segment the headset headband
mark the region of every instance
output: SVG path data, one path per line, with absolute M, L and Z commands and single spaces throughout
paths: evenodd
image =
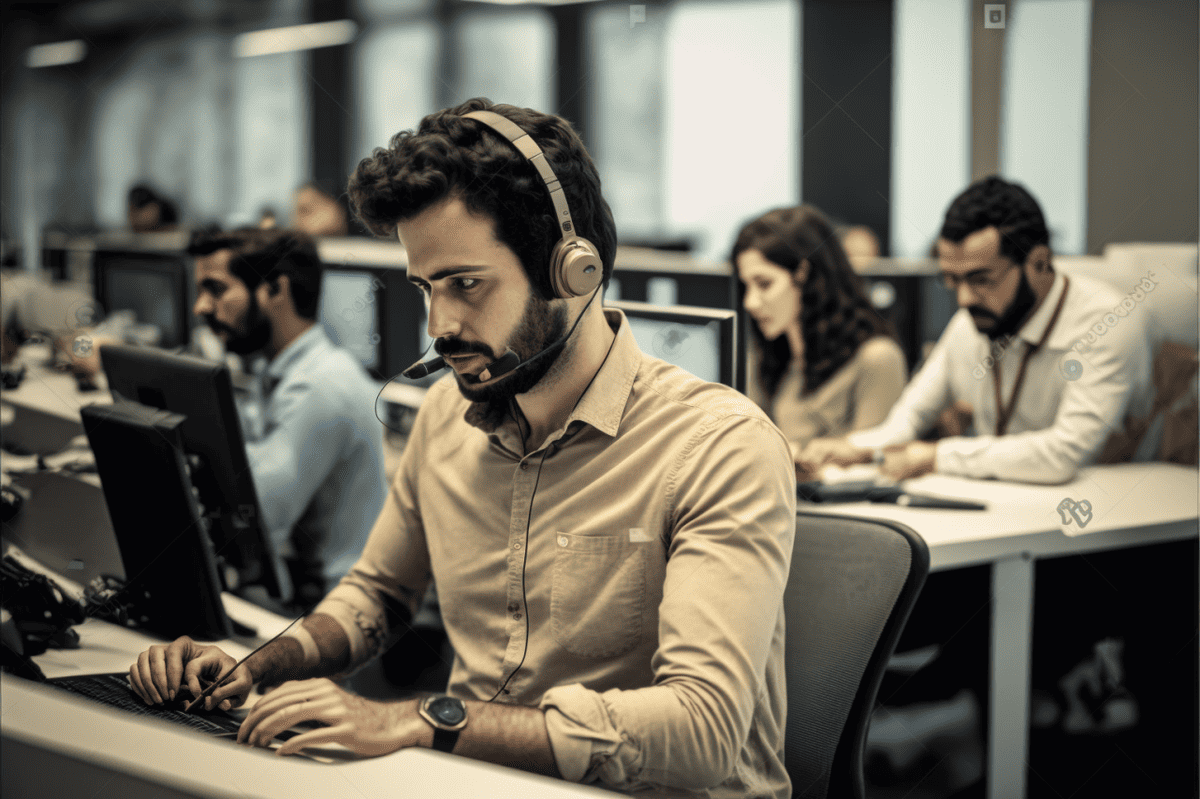
M 556 212 L 558 223 L 563 237 L 576 235 L 572 219 L 562 186 L 549 164 L 544 153 L 529 134 L 510 120 L 496 112 L 480 110 L 465 114 L 465 118 L 473 118 L 486 124 L 508 139 L 536 169 L 546 185 Z

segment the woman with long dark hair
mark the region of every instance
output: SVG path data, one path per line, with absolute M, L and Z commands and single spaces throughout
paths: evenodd
M 812 438 L 836 436 L 881 424 L 901 392 L 907 377 L 905 358 L 897 342 L 893 326 L 873 309 L 860 278 L 853 270 L 827 218 L 811 205 L 774 209 L 746 224 L 737 235 L 730 257 L 739 279 L 739 304 L 753 320 L 747 392 L 783 431 L 797 454 Z

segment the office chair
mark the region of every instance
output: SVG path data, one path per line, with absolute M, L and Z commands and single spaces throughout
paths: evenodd
M 863 754 L 871 715 L 886 666 L 929 572 L 929 553 L 923 538 L 905 525 L 890 521 L 799 512 L 790 576 L 785 592 L 787 712 L 785 763 L 793 785 L 793 797 L 808 799 L 864 799 Z

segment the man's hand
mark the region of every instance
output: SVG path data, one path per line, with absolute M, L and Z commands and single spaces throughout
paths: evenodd
M 169 645 L 154 645 L 139 655 L 136 663 L 130 668 L 130 680 L 133 690 L 148 704 L 160 704 L 175 700 L 180 690 L 190 691 L 193 699 L 202 693 L 201 677 L 211 682 L 222 677 L 236 665 L 236 660 L 217 647 L 199 645 L 187 636 L 182 636 Z M 210 710 L 216 707 L 225 710 L 242 705 L 251 690 L 254 678 L 243 663 L 224 684 L 205 699 L 204 709 Z
M 841 466 L 871 462 L 873 455 L 872 450 L 852 445 L 844 438 L 818 438 L 810 441 L 808 445 L 795 456 L 797 480 L 801 482 L 818 479 L 820 468 L 831 463 Z
M 936 426 L 937 438 L 963 436 L 973 423 L 973 406 L 966 401 L 958 400 L 941 413 Z
M 885 476 L 895 480 L 900 480 L 922 476 L 935 470 L 936 445 L 930 442 L 914 441 L 907 444 L 885 449 L 881 470 Z
M 368 700 L 344 690 L 329 679 L 319 678 L 285 683 L 258 701 L 239 729 L 238 742 L 265 747 L 278 734 L 302 722 L 318 721 L 326 726 L 297 735 L 286 742 L 275 753 L 281 755 L 294 754 L 304 747 L 333 743 L 341 744 L 359 755 L 377 756 L 415 745 L 432 746 L 433 729 L 418 713 L 418 700 L 383 702 Z

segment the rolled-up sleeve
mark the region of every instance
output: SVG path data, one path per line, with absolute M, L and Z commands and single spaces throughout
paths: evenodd
M 795 477 L 788 446 L 781 433 L 765 419 L 735 416 L 703 425 L 683 448 L 668 481 L 671 532 L 658 625 L 658 647 L 653 658 L 654 683 L 644 688 L 596 692 L 576 683 L 548 690 L 541 702 L 558 767 L 565 777 L 627 790 L 650 786 L 696 791 L 721 784 L 736 772 L 756 716 L 770 716 L 781 726 L 779 692 L 768 685 L 769 676 L 782 680 L 782 597 L 788 574 L 795 527 Z

